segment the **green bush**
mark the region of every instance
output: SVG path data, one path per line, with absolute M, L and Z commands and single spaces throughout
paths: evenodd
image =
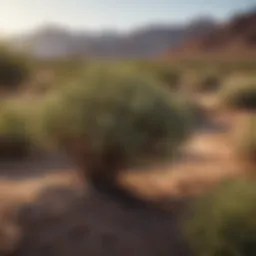
M 184 109 L 184 111 L 187 111 L 189 108 L 189 112 L 187 112 L 187 120 L 189 121 L 191 129 L 195 130 L 196 128 L 197 130 L 199 126 L 206 122 L 208 117 L 207 116 L 206 111 L 194 100 L 190 98 L 185 100 L 183 99 L 182 98 L 182 102 Z
M 211 72 L 201 71 L 200 74 L 194 74 L 194 78 L 192 75 L 191 80 L 189 83 L 192 84 L 193 90 L 197 92 L 207 93 L 208 92 L 216 92 L 220 89 L 221 85 L 222 79 L 220 74 L 216 72 Z
M 168 87 L 174 89 L 178 89 L 179 83 L 181 79 L 181 72 L 177 69 L 175 69 L 167 64 L 157 63 L 144 63 L 139 65 L 139 69 L 153 76 Z
M 28 59 L 24 56 L 18 53 L 15 53 L 3 48 L 1 49 L 0 50 L 0 89 L 1 87 L 6 90 L 11 91 L 17 88 L 17 86 L 21 84 L 26 81 L 29 77 L 30 73 L 30 69 L 28 63 Z
M 176 104 L 167 89 L 160 86 L 156 81 L 135 72 L 115 70 L 100 68 L 89 71 L 82 81 L 78 80 L 75 84 L 71 84 L 60 92 L 53 94 L 46 100 L 42 115 L 42 129 L 51 141 L 55 141 L 81 160 L 85 162 L 83 166 L 92 171 L 101 171 L 110 170 L 114 172 L 120 169 L 136 165 L 148 160 L 164 159 L 173 157 L 177 147 L 188 135 L 189 128 L 185 109 Z
M 186 230 L 189 243 L 195 255 L 200 256 L 252 256 L 256 255 L 256 199 L 256 186 L 255 181 L 243 180 L 236 180 L 232 181 L 226 182 L 222 184 L 212 192 L 199 199 L 195 204 L 192 214 L 186 223 Z
M 178 83 L 179 83 L 180 76 L 179 72 L 173 69 L 166 67 L 159 67 L 155 69 L 155 74 L 157 78 L 168 86 L 175 89 L 176 88 L 178 87 Z
M 61 85 L 62 83 L 75 78 L 82 74 L 86 69 L 87 63 L 84 61 L 77 59 L 63 59 L 65 60 L 60 60 L 54 61 L 49 65 L 50 69 L 51 70 L 52 70 L 55 76 L 56 84 L 60 84 Z
M 229 82 L 228 81 L 226 85 L 220 93 L 221 100 L 223 105 L 229 108 L 234 109 L 255 110 L 256 108 L 256 79 L 251 79 L 247 78 L 249 79 L 238 79 L 235 81 Z
M 1 105 L 0 112 L 0 159 L 7 158 L 22 158 L 26 157 L 31 153 L 32 145 L 32 134 L 30 133 L 31 129 L 28 116 L 28 109 L 24 108 L 19 104 L 14 104 L 14 102 L 7 102 Z

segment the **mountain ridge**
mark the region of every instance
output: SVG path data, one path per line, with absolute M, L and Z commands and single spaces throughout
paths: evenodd
M 192 20 L 185 24 L 152 24 L 138 28 L 129 32 L 123 33 L 116 31 L 104 31 L 93 32 L 72 30 L 65 27 L 52 24 L 47 25 L 24 35 L 15 37 L 11 40 L 13 45 L 20 49 L 26 50 L 38 57 L 43 58 L 54 58 L 72 56 L 78 56 L 86 58 L 92 58 L 96 57 L 103 58 L 149 58 L 157 56 L 168 49 L 176 47 L 183 41 L 192 36 L 202 35 L 210 31 L 217 26 L 218 22 L 211 18 L 207 17 L 203 17 Z

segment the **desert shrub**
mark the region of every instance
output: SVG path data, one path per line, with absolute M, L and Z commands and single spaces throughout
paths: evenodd
M 240 158 L 251 161 L 255 163 L 256 163 L 256 116 L 253 114 L 246 116 L 238 126 L 235 131 L 233 137 L 234 145 L 237 153 Z
M 256 199 L 256 186 L 255 181 L 252 181 L 240 179 L 226 182 L 220 185 L 213 191 L 201 197 L 194 205 L 192 213 L 185 226 L 188 240 L 195 255 L 200 256 L 252 256 L 256 255 L 256 221 L 255 217 L 256 213 L 256 207 L 255 203 Z
M 202 106 L 200 106 L 200 104 L 194 100 L 190 98 L 184 99 L 184 97 L 181 101 L 182 104 L 185 110 L 184 111 L 188 110 L 189 108 L 189 112 L 187 114 L 187 120 L 189 121 L 191 129 L 195 130 L 203 124 L 207 122 L 208 117 L 206 112 Z
M 179 70 L 169 66 L 168 64 L 157 63 L 152 63 L 148 62 L 150 63 L 145 63 L 138 65 L 139 69 L 143 71 L 148 74 L 153 76 L 168 87 L 173 89 L 177 89 L 181 78 L 181 73 Z
M 3 49 L 0 49 L 0 88 L 1 86 L 4 90 L 8 90 L 11 91 L 15 89 L 19 85 L 26 81 L 29 77 L 30 73 L 30 70 L 27 58 L 21 54 L 9 51 L 10 50 L 5 49 L 1 48 Z
M 179 143 L 185 139 L 189 131 L 189 127 L 185 110 L 176 103 L 167 90 L 159 85 L 155 80 L 137 73 L 128 71 L 124 72 L 108 69 L 93 69 L 81 80 L 52 95 L 46 101 L 41 116 L 43 130 L 48 137 L 62 147 L 66 148 L 68 152 L 82 160 L 82 165 L 90 171 L 104 171 L 109 169 L 113 172 L 119 169 L 136 165 L 148 159 L 153 160 L 172 158 Z
M 31 151 L 32 147 L 32 136 L 28 113 L 28 108 L 23 108 L 23 106 L 16 104 L 12 101 L 4 103 L 6 104 L 1 104 L 0 113 L 0 158 L 23 158 L 29 155 Z
M 227 82 L 220 94 L 221 101 L 224 106 L 233 109 L 255 110 L 256 108 L 256 79 L 254 78 L 243 78 L 245 79 L 239 78 L 241 79 L 232 80 Z
M 67 81 L 69 81 L 81 75 L 86 69 L 87 63 L 84 61 L 78 59 L 74 59 L 70 58 L 72 59 L 67 59 L 55 61 L 52 61 L 51 65 L 49 66 L 50 68 L 50 70 L 52 70 L 55 76 L 56 84 L 59 85 Z
M 221 75 L 217 72 L 212 72 L 202 71 L 198 74 L 194 74 L 190 79 L 192 80 L 187 82 L 190 83 L 193 88 L 194 91 L 199 92 L 203 92 L 201 93 L 208 92 L 216 92 L 220 89 L 222 80 Z
M 158 78 L 167 85 L 172 88 L 177 88 L 177 87 L 179 80 L 180 77 L 179 72 L 173 69 L 166 67 L 158 67 L 160 68 L 156 68 L 155 74 L 157 78 Z

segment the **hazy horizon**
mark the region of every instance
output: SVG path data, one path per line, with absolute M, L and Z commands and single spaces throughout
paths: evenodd
M 125 32 L 142 26 L 161 23 L 162 24 L 183 23 L 198 17 L 208 17 L 220 20 L 225 20 L 237 13 L 247 10 L 256 4 L 256 0 L 212 0 L 208 1 L 202 0 L 181 0 L 177 2 L 170 0 L 130 0 L 129 2 L 121 3 L 117 0 L 109 0 L 104 3 L 104 0 L 99 0 L 92 2 L 88 0 L 75 0 L 71 2 L 67 0 L 52 0 L 50 4 L 36 0 L 3 0 L 6 1 L 0 10 L 0 35 L 12 35 L 27 32 L 43 26 L 51 24 L 75 30 L 104 31 L 112 31 Z

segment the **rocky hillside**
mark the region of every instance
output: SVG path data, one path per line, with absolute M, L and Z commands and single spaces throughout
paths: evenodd
M 198 56 L 227 57 L 225 56 L 234 57 L 256 57 L 256 10 L 249 13 L 238 15 L 234 17 L 228 22 L 217 27 L 206 35 L 198 37 L 193 37 L 188 40 L 185 40 L 184 43 L 177 47 L 175 50 L 171 49 L 169 56 L 172 57 L 193 57 Z

